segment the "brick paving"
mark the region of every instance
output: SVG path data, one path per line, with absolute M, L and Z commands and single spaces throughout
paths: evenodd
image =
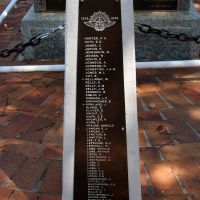
M 200 68 L 185 68 L 183 69 L 163 69 L 137 70 L 137 88 L 140 156 L 142 195 L 144 200 L 200 200 L 200 194 L 200 77 Z M 0 200 L 61 200 L 62 186 L 62 152 L 63 130 L 63 86 L 64 74 L 47 72 L 45 73 L 33 73 L 0 73 L 0 110 Z M 8 25 L 0 28 L 0 48 L 6 48 L 21 41 L 20 37 L 19 24 L 22 17 L 31 4 L 30 0 L 20 0 L 17 8 L 11 12 L 8 19 L 3 23 Z M 5 59 L 0 59 L 0 65 L 27 64 L 16 62 L 15 55 Z M 9 0 L 0 1 L 0 12 L 7 4 Z M 195 6 L 198 7 L 198 1 Z M 51 63 L 48 61 L 43 63 Z
M 140 151 L 141 161 L 141 180 L 142 184 L 143 198 L 148 200 L 157 199 L 200 199 L 200 167 L 199 163 L 200 153 L 200 116 L 200 91 L 198 90 L 200 78 L 200 69 L 196 68 L 186 68 L 184 69 L 175 69 L 137 70 L 138 109 Z

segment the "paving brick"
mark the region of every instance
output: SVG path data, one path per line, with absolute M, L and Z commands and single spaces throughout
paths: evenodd
M 200 107 L 196 106 L 192 106 L 194 107 L 189 107 L 189 108 L 185 110 L 184 115 L 185 115 L 185 119 L 189 121 L 189 122 L 193 122 L 193 120 L 196 124 L 197 123 L 200 121 Z
M 138 119 L 144 121 L 142 120 L 147 121 L 158 121 L 162 120 L 162 119 L 159 112 L 157 111 L 142 112 L 140 112 L 142 111 L 138 112 Z
M 8 200 L 9 196 L 12 194 L 13 190 L 11 189 L 0 188 L 0 200 Z
M 62 162 L 60 161 L 52 161 L 50 166 L 49 167 L 46 175 L 44 181 L 40 190 L 40 193 L 49 194 L 61 194 L 62 190 Z
M 24 82 L 20 81 L 19 83 L 19 81 L 14 84 L 19 87 L 15 90 L 17 91 L 15 91 L 10 94 L 9 95 L 9 103 L 15 103 L 13 102 L 18 101 L 22 100 L 28 95 L 36 89 L 36 88 L 32 86 L 28 83 L 23 81 Z
M 55 122 L 54 121 L 47 118 L 42 117 L 38 117 L 32 124 L 29 128 L 25 130 L 21 133 L 19 133 L 21 139 L 33 142 L 41 142 L 44 135 L 47 131 L 53 127 Z
M 11 196 L 9 199 L 10 200 L 37 200 L 37 194 L 35 193 L 20 191 L 15 191 Z
M 180 143 L 191 142 L 195 142 L 199 140 L 198 136 L 194 133 L 192 129 L 187 125 L 187 119 L 186 112 L 188 111 L 180 111 L 179 113 L 179 109 L 172 109 L 163 111 L 162 112 L 168 121 L 167 122 L 171 132 L 172 133 L 174 138 Z
M 11 85 L 2 85 L 1 87 L 0 85 L 0 89 L 1 97 L 6 96 L 10 93 L 17 89 L 17 86 Z
M 170 200 L 189 200 L 193 198 L 191 197 L 192 195 L 183 194 L 179 194 L 177 195 L 169 195 L 165 196 L 165 199 Z
M 138 113 L 143 112 L 144 112 L 141 102 L 139 97 L 137 95 L 137 111 Z
M 12 183 L 11 178 L 17 170 L 24 162 L 26 158 L 23 155 L 17 154 L 14 152 L 7 151 L 3 151 L 0 155 L 0 185 L 6 185 L 10 183 L 11 181 Z
M 186 115 L 187 110 L 191 108 L 192 107 L 184 107 L 184 111 L 182 108 L 178 108 L 163 110 L 162 112 L 166 118 L 166 119 L 170 121 L 181 120 L 185 120 L 186 118 L 187 113 Z
M 192 195 L 193 195 L 194 198 L 192 199 L 200 199 L 200 180 L 198 179 L 194 180 L 187 181 L 186 186 L 187 191 Z
M 154 196 L 144 196 L 143 195 L 142 200 L 165 200 L 163 196 L 156 196 L 158 197 Z
M 200 178 L 200 169 L 197 164 L 195 159 L 193 158 L 188 157 L 190 158 L 185 157 L 187 158 L 175 160 L 171 161 L 171 164 L 174 170 L 179 177 L 182 182 L 187 184 L 188 179 L 189 180 L 192 180 L 198 178 Z
M 15 183 L 16 187 L 25 190 L 32 191 L 36 185 L 40 180 L 40 179 L 47 167 L 48 162 L 41 158 L 39 159 L 28 159 L 24 164 L 19 170 L 15 176 L 14 175 L 13 182 Z
M 173 160 L 171 163 L 174 170 L 176 174 L 177 174 L 184 186 L 188 191 L 188 192 L 192 194 L 198 199 L 200 198 L 200 169 L 196 162 L 194 158 L 183 158 L 185 159 Z
M 180 80 L 180 78 L 186 78 L 185 81 L 188 81 L 188 76 L 190 76 L 195 73 L 199 71 L 199 69 L 195 67 L 187 67 L 189 68 L 184 68 L 184 71 L 183 68 L 173 68 L 169 70 L 175 75 L 175 76 L 177 80 Z
M 195 159 L 196 162 L 200 169 L 200 156 L 196 156 Z
M 10 140 L 6 140 L 5 145 L 5 150 L 8 151 L 14 152 L 20 155 L 23 155 L 30 158 L 38 158 L 42 156 L 43 152 L 44 151 L 46 147 L 43 145 L 30 142 L 28 142 L 21 140 L 17 139 L 13 140 L 9 139 Z
M 140 176 L 141 186 L 143 187 L 147 187 L 148 186 L 148 182 L 145 170 L 145 167 L 143 162 L 141 162 L 140 165 Z
M 137 81 L 140 83 L 144 84 L 145 83 L 151 84 L 152 83 L 158 83 L 158 82 L 155 78 L 155 77 L 150 74 L 150 72 L 148 72 L 149 74 L 144 75 L 144 74 L 137 77 Z
M 156 93 L 152 92 L 150 92 L 141 94 L 140 95 L 147 106 L 151 104 L 152 103 L 156 104 L 155 105 L 155 106 L 154 110 L 161 109 L 166 109 L 167 107 Z
M 62 105 L 60 106 L 48 106 L 44 107 L 46 108 L 44 111 L 41 116 L 46 117 L 50 119 L 61 121 L 63 120 L 63 107 Z
M 165 162 L 150 163 L 146 164 L 147 168 L 151 178 L 151 180 L 156 189 L 159 194 L 182 194 L 182 191 L 176 178 L 172 171 L 172 168 L 171 168 L 169 163 L 165 161 Z
M 157 127 L 161 126 L 162 125 L 164 127 L 168 127 L 170 131 L 170 124 L 166 122 L 156 121 L 148 121 L 146 122 L 142 122 L 143 126 L 146 131 L 146 132 L 151 144 L 154 145 L 164 145 L 168 144 L 173 143 L 172 136 L 168 134 L 161 134 L 158 130 L 157 132 Z
M 197 105 L 199 105 L 200 93 L 199 93 L 196 91 L 195 91 L 193 87 L 188 85 L 184 85 L 180 90 L 185 96 Z
M 18 111 L 22 113 L 23 112 L 29 115 L 30 116 L 37 117 L 46 110 L 45 106 L 41 107 L 40 107 L 36 105 L 31 104 L 28 102 L 23 102 L 25 101 L 18 103 L 16 102 L 12 105 L 16 107 Z
M 181 81 L 169 80 L 164 82 L 163 82 L 159 84 L 161 89 L 161 91 L 179 91 L 179 89 L 182 85 L 183 83 Z
M 186 123 L 186 120 L 177 119 L 169 123 L 173 126 L 172 130 L 174 134 L 174 136 L 179 143 L 189 143 L 196 142 L 200 140 L 197 136 L 192 130 Z
M 47 195 L 43 194 L 41 195 L 39 195 L 39 199 L 37 200 L 61 200 L 62 196 L 61 198 L 61 195 L 55 195 L 45 194 Z
M 43 105 L 52 105 L 59 106 L 64 104 L 64 94 L 63 87 L 61 88 L 55 88 L 55 92 L 46 99 Z
M 184 98 L 177 94 L 177 91 L 170 92 L 162 91 L 160 93 L 171 105 L 175 107 L 180 106 L 185 106 L 190 105 L 189 102 L 187 102 Z
M 146 139 L 145 139 L 143 131 L 145 131 L 143 129 L 139 128 L 139 133 L 138 131 L 139 139 L 139 143 L 140 147 L 148 147 L 148 145 Z
M 141 189 L 142 193 L 142 200 L 144 199 L 153 198 L 157 195 L 152 195 L 148 188 L 149 187 L 143 187 L 142 185 Z
M 140 161 L 147 162 L 157 162 L 161 161 L 161 159 L 157 148 L 153 147 L 149 147 L 147 148 L 140 148 Z
M 62 146 L 63 144 L 63 124 L 62 121 L 59 127 L 56 127 L 56 126 L 52 128 L 47 132 L 43 138 L 43 142 L 42 140 L 43 143 L 56 144 Z
M 26 101 L 33 104 L 38 105 L 39 105 L 45 101 L 48 97 L 50 95 L 54 92 L 53 88 L 40 88 L 38 89 L 33 92 L 26 98 L 25 97 L 25 101 Z
M 161 89 L 159 85 L 155 83 L 141 84 L 143 83 L 137 83 L 137 86 L 139 93 L 140 94 L 148 92 L 154 92 L 162 90 Z
M 162 82 L 160 81 L 165 82 L 170 81 L 174 79 L 174 73 L 170 72 L 172 71 L 164 68 L 162 69 L 158 69 L 156 72 L 156 73 L 153 71 L 151 72 L 152 76 L 160 80 L 159 82 Z
M 48 145 L 45 151 L 45 159 L 48 160 L 62 160 L 63 153 L 63 149 L 62 146 L 56 145 Z
M 187 144 L 183 144 L 171 145 L 163 147 L 160 149 L 165 158 L 165 159 L 170 160 L 183 158 L 188 157 L 193 157 L 200 156 L 200 143 L 189 143 Z
M 33 120 L 34 118 L 31 116 L 23 114 L 20 114 L 18 115 L 12 119 L 8 125 L 4 128 L 0 134 L 1 135 L 2 135 L 8 138 L 15 138 L 19 132 L 20 132 L 26 128 L 26 127 L 30 125 L 30 124 Z

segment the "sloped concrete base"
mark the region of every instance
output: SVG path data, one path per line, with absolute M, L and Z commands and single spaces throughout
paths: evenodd
M 23 41 L 25 42 L 29 41 L 29 39 L 41 33 L 43 33 L 47 31 L 51 28 L 56 27 L 64 22 L 64 14 L 62 13 L 35 13 L 33 7 L 34 6 L 32 6 L 23 19 L 21 29 Z M 64 30 L 57 33 L 52 37 L 44 40 L 37 46 L 27 48 L 24 53 L 24 58 L 30 60 L 43 60 L 47 59 L 56 60 L 64 60 Z
M 179 60 L 198 59 L 199 57 L 200 45 L 193 42 L 182 42 L 175 39 L 165 39 L 153 34 L 144 34 L 140 32 L 136 29 L 135 39 L 136 41 L 136 57 L 137 61 L 147 61 L 170 60 Z M 195 9 L 191 2 L 191 7 L 189 11 L 161 12 L 135 12 L 135 21 L 138 23 L 142 23 L 150 25 L 155 28 L 168 30 L 172 33 L 184 33 L 195 36 L 200 34 L 200 16 Z M 28 41 L 31 37 L 35 36 L 40 33 L 45 32 L 50 28 L 55 27 L 60 24 L 64 22 L 64 13 L 35 13 L 33 7 L 32 7 L 25 16 L 22 21 L 22 35 L 24 42 Z M 55 36 L 44 41 L 40 45 L 33 47 L 28 48 L 24 53 L 25 59 L 38 60 L 48 59 L 55 60 L 64 60 L 64 31 L 59 32 L 61 33 L 55 35 Z

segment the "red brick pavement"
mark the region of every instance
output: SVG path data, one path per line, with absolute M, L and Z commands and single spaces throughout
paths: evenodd
M 141 176 L 142 192 L 143 200 L 187 200 L 200 199 L 200 105 L 200 69 L 196 68 L 186 68 L 184 69 L 171 69 L 137 70 L 138 111 L 139 131 Z M 4 73 L 0 74 L 0 189 L 0 200 L 60 200 L 62 191 L 62 151 L 63 129 L 63 85 L 64 73 L 48 73 Z M 25 12 L 30 6 L 30 0 L 20 0 L 17 8 L 10 13 L 9 18 L 3 23 L 8 25 L 7 31 L 4 26 L 0 28 L 0 48 L 6 48 L 20 42 L 19 25 L 21 19 Z M 28 64 L 15 62 L 15 55 L 5 59 L 0 59 L 0 65 Z M 7 4 L 9 0 L 0 1 L 0 12 Z M 50 62 L 42 62 L 45 64 Z

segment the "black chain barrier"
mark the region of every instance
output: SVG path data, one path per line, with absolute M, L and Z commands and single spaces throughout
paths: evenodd
M 169 31 L 162 29 L 161 30 L 157 29 L 145 24 L 141 24 L 137 23 L 135 25 L 139 30 L 141 32 L 147 34 L 153 34 L 158 35 L 158 36 L 166 39 L 171 38 L 176 39 L 182 42 L 187 42 L 192 41 L 198 44 L 200 44 L 200 36 L 188 36 L 187 34 L 183 33 L 176 34 L 174 33 L 170 33 Z
M 187 42 L 192 41 L 198 44 L 200 44 L 200 36 L 188 36 L 187 34 L 183 33 L 175 34 L 177 33 L 170 33 L 169 31 L 162 29 L 161 30 L 159 29 L 154 28 L 149 25 L 145 24 L 135 23 L 135 27 L 137 27 L 139 31 L 145 34 L 154 34 L 159 36 L 160 37 L 167 39 L 172 38 L 170 39 L 175 39 L 182 42 Z M 55 34 L 56 31 L 64 29 L 64 25 L 63 24 L 55 28 L 51 28 L 48 32 L 40 34 L 30 39 L 28 42 L 24 43 L 20 43 L 13 48 L 9 49 L 2 50 L 0 53 L 0 57 L 3 58 L 9 57 L 11 54 L 16 53 L 18 54 L 23 52 L 26 48 L 32 46 L 36 46 L 40 44 L 43 39 L 47 38 L 52 35 L 50 34 Z
M 41 40 L 42 39 L 38 38 L 38 36 L 31 38 L 28 42 L 24 43 L 20 43 L 15 46 L 14 48 L 10 49 L 6 49 L 1 51 L 0 53 L 0 57 L 3 58 L 9 57 L 10 55 L 14 53 L 18 53 L 18 54 L 24 51 L 27 47 L 31 46 L 35 46 L 40 44 Z

